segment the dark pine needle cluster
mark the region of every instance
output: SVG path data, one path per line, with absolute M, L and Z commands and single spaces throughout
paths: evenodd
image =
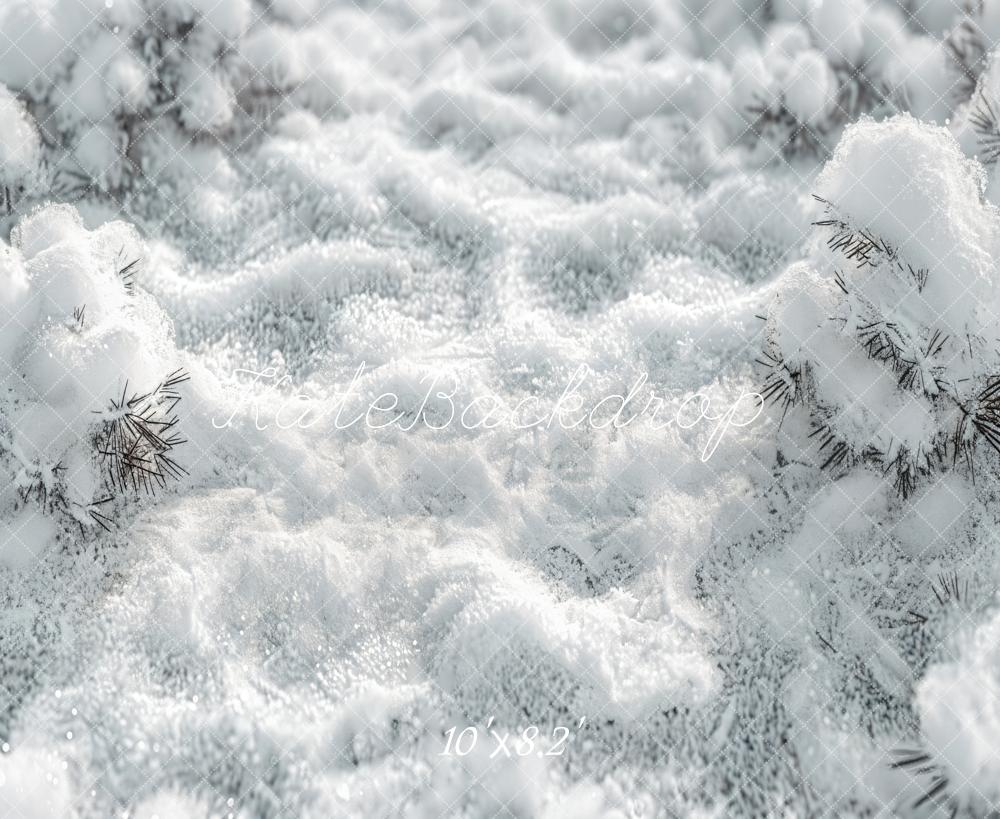
M 108 408 L 100 413 L 103 419 L 97 435 L 97 451 L 105 472 L 105 480 L 112 494 L 127 492 L 151 494 L 158 488 L 164 488 L 169 480 L 179 478 L 188 472 L 174 459 L 174 449 L 187 441 L 177 430 L 178 418 L 174 411 L 181 398 L 177 387 L 191 378 L 184 370 L 176 370 L 149 393 L 129 395 L 127 383 L 120 398 L 111 400 Z

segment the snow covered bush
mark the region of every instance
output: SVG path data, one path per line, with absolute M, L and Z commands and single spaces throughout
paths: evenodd
M 931 666 L 916 689 L 915 705 L 920 721 L 920 738 L 917 747 L 900 749 L 893 764 L 913 777 L 918 796 L 914 804 L 946 805 L 952 815 L 992 816 L 1000 803 L 1000 754 L 995 739 L 1000 728 L 1000 655 L 997 648 L 1000 619 L 994 611 L 979 626 L 967 615 L 957 624 L 946 651 L 948 655 Z M 964 593 L 956 581 L 949 592 L 957 599 Z
M 0 119 L 4 124 L 0 139 L 0 208 L 10 214 L 14 204 L 20 196 L 36 182 L 39 175 L 41 159 L 41 146 L 39 136 L 34 124 L 21 103 L 0 83 Z
M 2 424 L 0 431 L 0 462 L 4 476 L 0 499 L 5 535 L 0 558 L 6 564 L 23 564 L 38 556 L 61 531 L 99 526 L 108 529 L 115 496 L 126 492 L 149 491 L 182 473 L 170 452 L 182 440 L 175 430 L 176 387 L 185 378 L 177 371 L 157 384 L 163 374 L 174 370 L 167 320 L 151 300 L 134 288 L 133 276 L 142 246 L 135 231 L 115 221 L 90 232 L 72 207 L 61 204 L 41 209 L 18 222 L 9 243 L 0 244 L 0 367 L 3 371 Z
M 895 91 L 891 76 L 897 53 L 902 53 L 906 39 L 902 16 L 879 4 L 867 7 L 849 0 L 826 0 L 813 6 L 804 20 L 796 14 L 783 14 L 768 26 L 761 46 L 742 50 L 734 62 L 729 105 L 747 115 L 750 133 L 771 151 L 790 157 L 805 155 L 826 156 L 845 126 L 864 113 L 897 108 L 902 99 Z
M 1000 63 L 992 50 L 981 61 L 982 71 L 969 79 L 975 88 L 966 102 L 958 107 L 952 125 L 952 129 L 967 155 L 973 156 L 980 161 L 986 170 L 988 181 L 985 197 L 995 205 L 1000 204 L 1000 185 L 997 181 L 997 162 L 1000 157 Z M 1000 19 L 996 25 L 1000 36 Z
M 168 141 L 180 152 L 189 142 L 250 131 L 294 93 L 299 95 L 297 103 L 327 112 L 337 105 L 337 79 L 323 69 L 322 42 L 291 29 L 284 20 L 300 4 L 267 3 L 267 10 L 254 9 L 250 0 L 46 0 L 12 0 L 0 7 L 0 82 L 22 97 L 42 128 L 55 184 L 63 191 L 119 191 L 129 186 L 148 160 L 150 151 Z M 306 72 L 307 59 L 315 71 Z
M 763 160 L 775 155 L 810 160 L 829 157 L 844 128 L 866 113 L 877 117 L 907 110 L 922 119 L 943 123 L 972 94 L 999 31 L 994 12 L 983 4 L 964 10 L 949 1 L 924 3 L 912 11 L 894 3 L 864 3 L 857 0 L 823 0 L 814 4 L 768 4 L 759 25 L 762 35 L 759 41 L 741 42 L 733 50 L 728 108 L 741 114 L 735 136 L 746 137 Z
M 1000 5 L 984 0 L 962 4 L 961 14 L 956 19 L 952 17 L 952 26 L 943 40 L 943 45 L 950 68 L 957 78 L 955 87 L 957 103 L 965 102 L 974 96 L 983 74 L 993 62 L 992 56 L 1000 40 Z M 955 10 L 951 8 L 952 16 Z
M 1000 451 L 1000 369 L 992 327 L 995 292 L 996 214 L 982 199 L 982 174 L 977 164 L 966 159 L 949 133 L 904 116 L 880 123 L 864 121 L 848 130 L 819 180 L 817 197 L 824 212 L 816 223 L 822 240 L 810 260 L 789 272 L 768 312 L 763 362 L 769 369 L 762 394 L 786 407 L 805 410 L 824 466 L 839 469 L 863 463 L 888 475 L 902 495 L 909 495 L 921 476 L 961 460 L 971 471 L 980 441 Z

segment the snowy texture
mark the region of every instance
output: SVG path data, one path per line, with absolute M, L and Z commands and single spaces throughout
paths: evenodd
M 326 0 L 6 0 L 0 9 L 0 543 L 0 816 L 81 819 L 428 817 L 986 816 L 1000 809 L 997 625 L 1000 372 L 997 277 L 1000 134 L 1000 12 L 986 3 L 590 0 L 354 3 Z
M 862 122 L 848 130 L 816 184 L 823 211 L 816 223 L 826 241 L 816 253 L 817 271 L 804 269 L 788 274 L 769 316 L 764 364 L 769 368 L 765 396 L 784 406 L 807 405 L 825 466 L 836 468 L 864 461 L 892 474 L 898 489 L 907 496 L 918 477 L 935 470 L 942 461 L 972 460 L 979 440 L 1000 451 L 994 398 L 1000 390 L 1000 363 L 995 352 L 997 292 L 994 262 L 998 238 L 996 214 L 983 200 L 980 168 L 965 158 L 950 133 L 901 116 L 882 123 Z
M 933 783 L 948 782 L 947 792 L 953 806 L 976 815 L 988 813 L 1000 798 L 1000 758 L 992 739 L 1000 723 L 1000 680 L 998 676 L 997 637 L 998 620 L 991 612 L 980 626 L 964 623 L 950 640 L 948 656 L 929 668 L 916 693 L 916 701 L 920 719 L 922 745 L 919 753 L 925 757 L 922 773 Z M 956 600 L 962 591 L 957 588 L 952 592 Z
M 161 461 L 172 447 L 168 404 L 177 395 L 169 388 L 182 377 L 177 373 L 139 393 L 129 393 L 129 384 L 141 383 L 177 357 L 161 311 L 147 295 L 134 292 L 132 276 L 143 247 L 134 230 L 120 222 L 110 222 L 93 231 L 86 230 L 74 208 L 65 204 L 42 208 L 20 221 L 2 250 L 7 294 L 2 310 L 0 341 L 4 367 L 3 436 L 0 448 L 7 472 L 3 504 L 17 516 L 0 551 L 0 562 L 21 566 L 41 557 L 61 528 L 72 537 L 95 525 L 107 530 L 116 502 L 116 489 L 162 485 L 171 467 Z M 54 526 L 39 521 L 41 515 L 51 516 Z

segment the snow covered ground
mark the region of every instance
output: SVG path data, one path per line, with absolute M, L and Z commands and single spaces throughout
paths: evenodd
M 852 0 L 383 0 L 1 0 L 0 5 L 0 723 L 0 818 L 407 817 L 985 816 L 1000 808 L 997 497 L 1000 403 L 998 307 L 1000 72 L 992 63 L 1000 5 Z M 634 391 L 625 424 L 614 399 Z

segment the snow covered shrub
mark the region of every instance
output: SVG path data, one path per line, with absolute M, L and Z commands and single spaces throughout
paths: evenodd
M 133 394 L 127 384 L 149 384 L 150 374 L 167 372 L 171 348 L 165 317 L 149 298 L 134 289 L 131 278 L 141 246 L 135 231 L 118 221 L 89 232 L 72 206 L 60 205 L 44 207 L 18 222 L 9 243 L 0 243 L 0 360 L 5 388 L 0 397 L 0 466 L 4 475 L 0 492 L 0 512 L 13 536 L 4 540 L 2 560 L 19 564 L 44 548 L 62 528 L 108 527 L 115 495 L 126 490 L 150 489 L 181 473 L 169 453 L 182 440 L 175 434 L 173 409 L 180 397 L 175 388 L 184 378 L 176 372 L 153 389 Z
M 997 646 L 1000 633 L 1000 618 L 995 613 L 979 626 L 960 629 L 951 656 L 931 666 L 917 687 L 914 704 L 920 719 L 921 736 L 918 746 L 899 750 L 893 765 L 914 777 L 917 793 L 914 808 L 926 803 L 948 807 L 950 815 L 993 816 L 1000 805 L 1000 752 L 997 748 L 996 737 L 1000 727 L 1000 665 Z M 955 583 L 952 594 L 962 595 L 962 587 Z
M 976 0 L 968 6 L 959 22 L 950 30 L 944 39 L 943 45 L 951 67 L 958 79 L 955 89 L 958 102 L 968 100 L 976 90 L 979 79 L 988 64 L 990 56 L 1000 36 L 1000 6 L 980 0 Z
M 986 198 L 994 204 L 1000 203 L 1000 188 L 997 184 L 997 161 L 1000 157 L 1000 63 L 995 58 L 995 53 L 990 53 L 988 64 L 976 79 L 973 93 L 966 103 L 957 109 L 952 128 L 966 152 L 978 159 L 985 166 L 989 179 L 986 192 Z M 1000 22 L 998 22 L 998 33 L 1000 33 Z
M 762 144 L 788 158 L 801 155 L 826 156 L 845 125 L 865 113 L 896 108 L 898 102 L 890 76 L 896 52 L 900 52 L 905 39 L 902 20 L 878 6 L 866 8 L 849 0 L 826 0 L 815 5 L 808 19 L 800 22 L 776 22 L 767 29 L 765 42 L 757 49 L 743 50 L 734 63 L 730 105 L 748 115 L 750 132 Z
M 741 43 L 732 64 L 728 108 L 739 113 L 733 139 L 746 136 L 764 160 L 778 154 L 786 159 L 828 157 L 845 127 L 865 114 L 878 116 L 907 111 L 924 120 L 945 122 L 972 93 L 1000 31 L 993 12 L 981 4 L 964 12 L 958 2 L 926 3 L 915 9 L 892 3 L 863 3 L 856 0 L 822 0 L 803 9 L 797 4 L 767 6 L 760 42 Z
M 145 145 L 161 145 L 147 137 L 163 132 L 179 149 L 192 141 L 237 134 L 253 128 L 293 93 L 301 93 L 300 104 L 328 111 L 338 103 L 337 80 L 326 69 L 318 40 L 299 33 L 276 19 L 283 5 L 254 13 L 249 0 L 46 0 L 11 0 L 0 7 L 0 81 L 23 98 L 42 127 L 57 187 L 65 192 L 89 190 L 114 191 L 125 189 L 147 161 Z
M 185 372 L 177 369 L 148 393 L 127 395 L 127 384 L 119 400 L 112 397 L 105 412 L 101 414 L 100 428 L 96 436 L 98 456 L 106 468 L 106 483 L 110 489 L 123 492 L 130 490 L 152 492 L 157 486 L 163 487 L 168 479 L 181 477 L 184 471 L 170 453 L 185 440 L 174 429 L 179 418 L 172 413 L 181 397 L 176 387 L 189 379 Z
M 762 360 L 769 370 L 762 392 L 769 400 L 806 412 L 825 467 L 838 469 L 863 464 L 886 473 L 903 496 L 910 494 L 920 476 L 959 460 L 972 469 L 976 445 L 983 441 L 1000 452 L 1000 367 L 990 329 L 995 295 L 996 215 L 983 201 L 980 166 L 964 158 L 948 132 L 903 116 L 880 123 L 865 120 L 849 129 L 819 179 L 818 199 L 824 211 L 817 223 L 822 240 L 809 262 L 791 268 L 766 316 L 766 342 Z
M 0 136 L 0 208 L 8 214 L 12 212 L 14 203 L 36 179 L 40 165 L 41 144 L 37 130 L 23 105 L 0 83 L 0 120 L 5 124 Z

